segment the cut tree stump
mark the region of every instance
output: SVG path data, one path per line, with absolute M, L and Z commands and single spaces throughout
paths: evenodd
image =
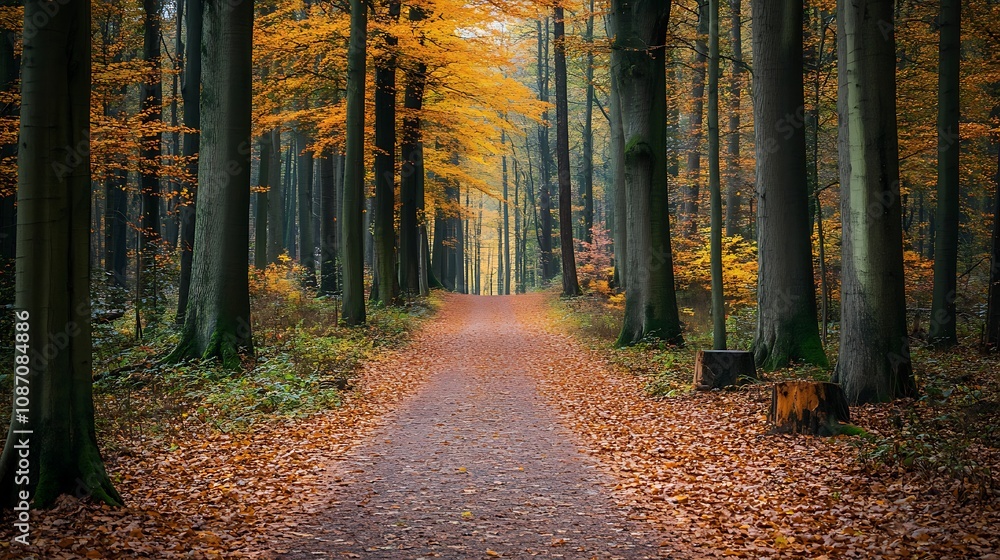
M 699 350 L 696 355 L 694 378 L 694 387 L 699 390 L 708 390 L 736 385 L 743 382 L 757 378 L 754 360 L 752 353 L 744 351 L 726 350 Z
M 775 383 L 772 389 L 772 400 L 769 418 L 773 426 L 772 433 L 794 433 L 827 436 L 864 431 L 850 424 L 850 412 L 846 397 L 840 385 L 827 382 L 803 381 L 787 381 Z

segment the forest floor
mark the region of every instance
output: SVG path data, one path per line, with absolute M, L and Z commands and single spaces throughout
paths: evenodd
M 996 447 L 974 442 L 934 463 L 891 464 L 883 456 L 900 453 L 892 419 L 908 410 L 897 404 L 857 408 L 854 421 L 884 440 L 767 435 L 768 385 L 755 384 L 734 391 L 693 393 L 671 389 L 669 398 L 651 395 L 646 378 L 631 371 L 605 347 L 592 347 L 573 330 L 548 293 L 509 297 L 444 296 L 440 311 L 421 326 L 408 345 L 368 360 L 336 407 L 304 418 L 289 418 L 237 431 L 185 428 L 168 447 L 141 448 L 111 468 L 128 507 L 116 510 L 65 497 L 54 510 L 33 513 L 32 549 L 10 548 L 11 518 L 0 519 L 0 545 L 10 558 L 217 558 L 240 557 L 315 558 L 488 558 L 492 557 L 653 558 L 1000 558 L 1000 519 L 995 482 L 1000 466 Z M 994 364 L 974 372 L 996 376 Z

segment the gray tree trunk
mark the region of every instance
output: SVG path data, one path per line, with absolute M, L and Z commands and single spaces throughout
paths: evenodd
M 180 343 L 167 360 L 180 360 L 190 358 L 219 358 L 226 368 L 239 368 L 240 353 L 253 353 L 248 278 L 249 214 L 251 154 L 251 113 L 253 1 L 231 4 L 226 0 L 209 0 L 204 3 L 204 79 L 202 83 L 201 107 L 203 111 L 199 173 L 199 186 L 190 298 Z
M 5 506 L 48 507 L 62 494 L 85 495 L 114 506 L 123 500 L 111 484 L 99 452 L 94 423 L 90 291 L 91 169 L 90 165 L 91 37 L 91 8 L 89 0 L 64 3 L 54 13 L 47 1 L 28 0 L 24 8 L 25 28 L 36 32 L 24 34 L 17 192 L 16 294 L 14 386 L 10 427 L 0 461 L 0 491 Z M 27 464 L 28 477 L 17 476 L 23 462 Z M 23 459 L 27 447 L 31 460 Z M 31 387 L 26 395 L 19 387 Z
M 627 234 L 627 285 L 624 321 L 617 345 L 632 345 L 647 336 L 654 336 L 676 344 L 682 341 L 675 293 L 670 235 L 666 177 L 666 85 L 664 48 L 649 48 L 665 45 L 670 3 L 642 3 L 633 5 L 628 0 L 613 0 L 609 23 L 609 36 L 613 38 L 612 79 L 617 81 L 625 142 L 623 163 L 624 167 L 627 213 L 623 216 L 629 224 Z
M 188 160 L 187 173 L 189 177 L 198 177 L 198 155 L 200 148 L 200 95 L 201 87 L 203 12 L 205 0 L 186 0 L 187 33 L 185 64 L 182 91 L 184 106 L 184 126 L 194 132 L 185 133 L 183 139 L 183 154 Z M 190 198 L 180 210 L 180 272 L 178 306 L 176 321 L 178 325 L 184 324 L 191 283 L 192 261 L 195 238 L 196 204 L 198 182 L 186 184 Z
M 261 270 L 265 268 L 269 262 L 267 258 L 268 234 L 268 218 L 270 211 L 269 191 L 270 187 L 269 183 L 272 145 L 270 132 L 265 132 L 258 139 L 260 161 L 258 175 L 258 185 L 255 220 L 254 267 Z
M 742 208 L 740 150 L 740 119 L 743 65 L 742 42 L 741 0 L 730 0 L 731 18 L 730 40 L 732 49 L 731 76 L 729 91 L 729 116 L 728 123 L 726 205 L 725 224 L 725 235 L 730 236 L 737 235 L 740 231 Z
M 554 50 L 555 66 L 557 129 L 557 144 L 556 148 L 559 190 L 559 212 L 562 268 L 562 295 L 568 297 L 580 295 L 574 254 L 571 174 L 569 152 L 568 111 L 566 64 L 565 29 L 562 7 L 557 6 L 554 10 Z M 505 269 L 509 263 L 509 252 L 505 262 Z
M 722 260 L 722 247 L 721 240 L 723 224 L 722 219 L 718 101 L 719 85 L 719 27 L 718 22 L 719 0 L 709 0 L 709 49 L 708 72 L 708 139 L 709 164 L 710 218 L 711 307 L 713 326 L 713 350 L 725 350 L 727 346 Z
M 709 29 L 709 0 L 698 0 L 698 24 L 696 32 L 695 51 L 693 61 L 691 95 L 692 103 L 688 121 L 687 146 L 687 154 L 685 172 L 685 184 L 682 190 L 683 195 L 682 199 L 683 209 L 681 216 L 682 231 L 686 235 L 694 234 L 698 228 L 698 220 L 701 172 L 701 149 L 707 55 L 707 37 Z
M 843 219 L 842 247 L 841 328 L 839 358 L 833 381 L 842 384 L 850 404 L 884 401 L 915 394 L 906 324 L 896 113 L 896 49 L 893 29 L 883 24 L 893 21 L 893 2 L 889 0 L 838 0 L 838 58 L 840 62 L 838 103 L 841 212 Z
M 284 205 L 285 194 L 281 178 L 281 137 L 279 128 L 274 128 L 266 133 L 269 138 L 270 147 L 266 181 L 269 188 L 268 195 L 268 215 L 267 222 L 268 226 L 266 255 L 267 263 L 278 263 L 280 255 L 284 249 L 285 227 Z M 261 164 L 263 171 L 263 158 Z
M 398 41 L 395 36 L 388 33 L 382 35 L 384 53 L 375 59 L 376 88 L 375 93 L 375 188 L 374 236 L 378 281 L 378 300 L 385 305 L 397 304 L 399 293 L 399 285 L 396 267 L 395 196 L 396 112 L 396 49 Z M 387 5 L 386 23 L 393 24 L 398 21 L 401 9 L 399 0 L 390 0 Z
M 297 152 L 297 173 L 298 231 L 300 263 L 306 270 L 305 285 L 309 287 L 315 287 L 315 246 L 313 234 L 312 206 L 313 164 L 313 156 L 309 148 L 310 139 L 303 131 L 297 130 L 295 134 L 295 148 Z
M 802 2 L 795 0 L 757 0 L 752 3 L 754 72 L 753 99 L 755 129 L 758 253 L 757 323 L 753 350 L 756 364 L 766 370 L 783 368 L 793 361 L 801 360 L 812 364 L 825 365 L 827 361 L 818 332 L 811 244 L 811 230 L 808 214 L 810 201 L 807 177 L 804 121 L 789 121 L 788 115 L 802 114 L 804 107 L 803 88 L 794 86 L 804 81 L 803 65 Z
M 956 318 L 958 237 L 960 213 L 959 161 L 960 157 L 959 124 L 960 116 L 961 0 L 941 0 L 938 24 L 940 28 L 938 91 L 938 170 L 936 224 L 938 228 L 935 240 L 934 279 L 932 305 L 927 339 L 934 345 L 940 347 L 949 347 L 957 344 Z
M 366 50 L 367 30 L 367 5 L 361 0 L 350 0 L 351 17 L 348 56 L 346 146 L 345 173 L 342 218 L 342 246 L 344 278 L 342 319 L 350 326 L 361 325 L 366 321 L 364 282 L 364 239 L 363 222 L 364 196 L 364 153 Z

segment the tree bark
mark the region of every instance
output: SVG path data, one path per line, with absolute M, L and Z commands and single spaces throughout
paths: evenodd
M 852 0 L 838 0 L 838 58 L 840 62 L 838 103 L 841 212 L 843 219 L 842 247 L 841 328 L 839 359 L 833 381 L 841 384 L 850 403 L 882 401 L 915 394 L 906 325 L 902 249 L 902 235 L 896 119 L 896 49 L 893 29 L 883 23 L 893 21 L 893 3 L 889 0 L 872 0 L 857 4 Z
M 701 174 L 701 147 L 705 89 L 706 67 L 708 51 L 707 40 L 709 29 L 709 0 L 698 0 L 698 24 L 696 32 L 695 53 L 693 60 L 691 95 L 692 102 L 687 135 L 687 155 L 685 171 L 685 184 L 682 190 L 683 196 L 682 229 L 686 236 L 697 233 Z
M 367 29 L 367 5 L 361 0 L 350 0 L 351 19 L 350 26 L 350 39 L 348 52 L 346 148 L 344 194 L 342 217 L 342 226 L 344 286 L 342 315 L 345 322 L 352 327 L 366 322 L 364 284 L 364 241 L 363 220 L 364 198 L 364 151 L 366 51 Z
M 269 182 L 271 158 L 271 135 L 268 131 L 258 138 L 260 159 L 258 177 L 258 185 L 255 224 L 254 267 L 262 271 L 268 264 L 267 254 L 268 236 L 269 192 L 270 187 Z
M 279 257 L 284 250 L 285 224 L 284 206 L 285 202 L 285 192 L 281 179 L 281 137 L 279 128 L 275 128 L 265 133 L 269 138 L 270 149 L 266 180 L 269 188 L 268 193 L 268 212 L 267 223 L 268 227 L 266 255 L 267 263 L 272 264 L 279 264 Z M 260 167 L 263 171 L 263 156 Z
M 613 37 L 612 54 L 612 79 L 617 82 L 625 143 L 623 157 L 626 194 L 627 221 L 627 285 L 624 322 L 617 342 L 618 346 L 633 344 L 647 336 L 654 336 L 672 343 L 682 343 L 674 284 L 666 178 L 666 85 L 664 48 L 669 17 L 669 4 L 650 3 L 632 4 L 626 0 L 613 0 L 609 23 L 609 37 Z
M 184 126 L 194 132 L 185 132 L 183 139 L 183 153 L 188 162 L 187 175 L 196 179 L 187 185 L 188 199 L 180 211 L 180 271 L 178 308 L 175 322 L 179 325 L 185 324 L 186 310 L 189 297 L 192 271 L 192 261 L 195 238 L 196 204 L 199 168 L 198 158 L 200 147 L 200 98 L 202 57 L 201 52 L 204 0 L 186 0 L 187 34 L 184 76 L 182 88 L 182 95 L 184 103 Z
M 339 159 L 332 151 L 328 150 L 323 154 L 320 165 L 321 214 L 320 227 L 320 276 L 319 295 L 333 295 L 337 290 L 337 255 L 336 232 L 339 225 L 337 221 L 336 190 L 338 172 L 340 168 Z
M 0 460 L 0 493 L 5 506 L 48 508 L 61 494 L 84 495 L 115 506 L 123 503 L 107 474 L 99 452 L 94 423 L 90 292 L 91 168 L 90 164 L 91 38 L 91 2 L 84 0 L 63 4 L 54 13 L 46 1 L 27 0 L 23 11 L 26 31 L 23 35 L 24 62 L 22 76 L 17 195 L 18 218 L 15 311 L 15 387 L 32 387 L 28 394 L 13 390 L 10 428 Z M 25 448 L 30 451 L 30 460 L 24 459 Z M 27 477 L 17 474 L 26 467 Z
M 139 253 L 143 278 L 152 278 L 148 285 L 144 282 L 140 283 L 141 302 L 151 296 L 154 310 L 156 306 L 156 290 L 155 259 L 160 238 L 160 190 L 159 179 L 162 132 L 143 135 L 140 152 L 141 185 L 141 212 Z M 160 58 L 160 0 L 144 0 L 144 39 L 143 56 L 147 73 L 139 89 L 141 114 L 144 128 L 159 128 L 162 114 L 162 92 Z
M 548 109 L 542 112 L 543 123 L 539 125 L 538 132 L 539 167 L 540 172 L 539 189 L 539 220 L 541 232 L 539 239 L 539 246 L 543 283 L 548 283 L 556 274 L 552 244 L 553 226 L 552 222 L 550 185 L 551 173 L 551 156 L 549 148 Z M 544 31 L 541 18 L 537 23 L 538 42 L 537 53 L 537 82 L 540 101 L 545 104 L 549 102 L 548 49 L 548 18 L 544 18 Z
M 315 248 L 312 219 L 313 156 L 309 148 L 310 139 L 302 130 L 297 130 L 295 134 L 295 148 L 297 152 L 297 169 L 296 173 L 298 212 L 298 231 L 300 263 L 305 268 L 305 285 L 311 288 L 316 286 L 315 265 Z
M 226 0 L 209 0 L 204 3 L 205 33 L 203 47 L 205 69 L 201 101 L 204 112 L 198 199 L 190 299 L 181 340 L 167 360 L 219 358 L 224 367 L 235 369 L 241 365 L 240 353 L 253 353 L 248 279 L 249 213 L 251 153 L 251 112 L 253 1 L 233 5 Z
M 708 102 L 708 134 L 710 209 L 710 257 L 711 279 L 711 306 L 713 325 L 713 349 L 722 350 L 727 348 L 726 333 L 725 305 L 723 287 L 722 248 L 721 239 L 723 226 L 722 219 L 718 102 L 719 85 L 719 49 L 718 0 L 709 0 L 709 21 Z
M 732 53 L 731 76 L 729 91 L 729 116 L 728 123 L 726 205 L 725 226 L 725 234 L 731 237 L 740 233 L 740 227 L 742 207 L 740 150 L 740 119 L 743 65 L 742 40 L 741 0 L 729 0 L 731 14 L 731 28 L 730 33 Z
M 413 61 L 405 70 L 407 82 L 404 92 L 404 113 L 403 117 L 400 148 L 402 161 L 400 181 L 399 288 L 411 295 L 421 293 L 421 256 L 423 252 L 421 248 L 421 226 L 427 218 L 422 214 L 423 201 L 418 199 L 418 191 L 422 191 L 423 178 L 425 171 L 422 158 L 421 123 L 420 117 L 426 80 L 426 64 L 422 61 Z M 425 14 L 422 9 L 412 6 L 409 10 L 409 20 L 412 24 L 424 20 Z
M 573 238 L 572 195 L 571 174 L 569 152 L 568 111 L 566 64 L 565 33 L 563 7 L 557 6 L 554 10 L 554 49 L 555 65 L 557 128 L 557 159 L 559 190 L 559 208 L 563 296 L 570 297 L 580 295 L 575 259 Z
M 586 96 L 582 151 L 583 155 L 581 174 L 583 182 L 582 194 L 583 202 L 583 234 L 580 238 L 587 243 L 591 243 L 594 218 L 593 179 L 593 111 L 595 90 L 594 83 L 594 53 L 593 49 L 595 1 L 590 0 L 585 39 L 587 51 L 585 61 Z
M 1000 142 L 994 141 L 997 146 L 997 167 L 994 182 L 995 192 L 994 196 L 993 221 L 990 267 L 987 303 L 987 311 L 984 338 L 985 346 L 995 352 L 1000 346 Z M 1000 106 L 996 106 L 993 111 L 994 116 L 1000 116 Z
M 961 0 L 941 0 L 938 23 L 940 28 L 939 50 L 938 105 L 937 127 L 938 135 L 938 166 L 936 222 L 938 229 L 935 240 L 934 279 L 931 313 L 928 331 L 928 341 L 936 347 L 949 347 L 957 344 L 956 318 L 958 237 L 960 213 L 960 195 L 959 176 L 960 143 L 959 132 L 960 108 Z
M 795 361 L 801 360 L 811 364 L 826 365 L 827 361 L 819 335 L 817 323 L 809 214 L 810 200 L 807 177 L 804 120 L 790 120 L 788 115 L 805 115 L 803 88 L 793 86 L 804 82 L 802 46 L 802 2 L 794 0 L 758 0 L 752 4 L 753 29 L 754 85 L 753 101 L 755 130 L 758 255 L 757 323 L 753 348 L 756 364 L 764 370 L 780 369 Z
M 375 141 L 376 147 L 374 172 L 376 192 L 374 226 L 376 259 L 379 279 L 378 299 L 384 306 L 398 303 L 399 284 L 396 268 L 395 195 L 396 113 L 396 49 L 398 42 L 396 37 L 388 33 L 383 36 L 385 54 L 375 58 Z M 399 0 L 389 0 L 387 4 L 386 23 L 396 23 L 399 18 L 401 9 Z

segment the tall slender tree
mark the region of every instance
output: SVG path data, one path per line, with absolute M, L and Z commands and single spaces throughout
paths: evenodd
M 267 166 L 268 204 L 267 225 L 268 229 L 266 255 L 267 263 L 277 263 L 284 247 L 285 229 L 285 219 L 284 206 L 285 194 L 281 178 L 281 140 L 280 129 L 276 127 L 264 133 L 269 137 L 269 162 Z M 263 151 L 261 169 L 263 170 Z
M 682 231 L 688 235 L 697 231 L 698 225 L 699 199 L 701 195 L 701 152 L 702 148 L 706 69 L 708 57 L 707 37 L 709 32 L 709 0 L 698 0 L 698 24 L 696 29 L 695 50 L 692 63 L 691 102 L 691 110 L 689 115 L 686 148 L 687 152 L 681 216 Z
M 719 0 L 709 0 L 709 49 L 708 72 L 708 120 L 709 180 L 710 202 L 710 257 L 711 279 L 711 306 L 713 325 L 713 348 L 719 350 L 727 348 L 722 258 L 722 210 L 721 191 L 718 99 L 719 95 Z
M 421 124 L 420 117 L 426 80 L 426 62 L 417 59 L 405 67 L 406 83 L 404 91 L 404 112 L 402 123 L 400 150 L 402 162 L 400 179 L 399 256 L 399 288 L 410 294 L 424 293 L 421 289 L 422 271 L 426 272 L 423 261 L 425 260 L 423 245 L 426 239 L 426 231 L 423 225 L 424 221 L 422 193 L 424 172 L 422 157 Z M 425 18 L 425 12 L 419 7 L 410 7 L 408 17 L 413 26 Z
M 98 447 L 94 422 L 90 290 L 91 168 L 90 163 L 91 37 L 91 6 L 88 0 L 64 3 L 55 12 L 44 0 L 26 0 L 24 8 L 25 28 L 36 31 L 24 34 L 18 167 L 16 297 L 15 386 L 32 388 L 29 394 L 13 391 L 11 423 L 0 461 L 0 492 L 7 507 L 26 501 L 37 507 L 49 507 L 60 494 L 86 494 L 111 505 L 123 502 L 108 478 Z M 30 461 L 24 461 L 26 447 L 30 450 Z M 27 462 L 27 477 L 21 476 Z
M 594 24 L 595 4 L 594 0 L 590 0 L 584 40 L 587 48 L 585 60 L 585 102 L 584 125 L 582 144 L 582 162 L 581 169 L 583 209 L 582 225 L 583 233 L 581 239 L 589 244 L 592 240 L 592 233 L 594 217 L 593 182 L 593 146 L 594 142 L 593 133 L 593 113 L 595 89 L 594 82 Z
M 352 326 L 364 324 L 366 320 L 364 286 L 364 241 L 363 220 L 364 198 L 364 161 L 365 93 L 367 25 L 367 6 L 363 0 L 350 0 L 350 38 L 348 52 L 346 146 L 345 173 L 342 218 L 342 246 L 344 278 L 343 295 L 343 321 Z
M 203 110 L 198 199 L 190 298 L 181 339 L 167 360 L 180 360 L 190 358 L 219 358 L 226 368 L 239 368 L 241 352 L 252 353 L 248 269 L 250 179 L 253 0 L 235 3 L 226 0 L 206 0 L 204 4 L 204 74 L 201 106 Z
M 267 258 L 268 234 L 268 219 L 270 202 L 269 187 L 272 144 L 272 136 L 269 132 L 265 132 L 258 139 L 259 153 L 258 182 L 257 180 L 258 189 L 256 194 L 255 233 L 254 258 L 254 266 L 258 269 L 264 269 L 269 262 Z
M 297 153 L 297 169 L 296 173 L 298 213 L 298 234 L 300 263 L 305 270 L 305 286 L 315 287 L 315 248 L 312 218 L 313 157 L 309 145 L 312 140 L 300 129 L 295 132 L 295 149 Z
M 554 9 L 554 44 L 557 126 L 557 158 L 559 193 L 560 243 L 561 247 L 563 296 L 576 296 L 580 294 L 575 261 L 573 237 L 572 191 L 569 152 L 568 111 L 566 64 L 565 27 L 563 8 L 558 4 Z
M 730 32 L 730 41 L 732 52 L 731 75 L 729 89 L 729 108 L 727 154 L 727 169 L 725 231 L 727 237 L 739 234 L 742 211 L 740 144 L 740 124 L 741 98 L 743 83 L 742 76 L 743 72 L 741 0 L 729 0 L 731 25 Z
M 378 300 L 387 305 L 395 304 L 398 298 L 399 284 L 396 268 L 395 196 L 396 114 L 396 70 L 397 62 L 396 49 L 399 41 L 392 33 L 386 32 L 380 35 L 384 45 L 381 54 L 375 58 L 375 142 L 376 146 L 375 163 L 375 207 L 374 226 L 376 261 L 378 269 Z M 386 13 L 383 18 L 385 24 L 393 24 L 398 21 L 401 11 L 400 0 L 389 0 L 386 4 Z
M 551 209 L 551 193 L 550 189 L 551 169 L 551 157 L 549 145 L 548 110 L 542 112 L 542 123 L 538 126 L 539 176 L 539 221 L 541 232 L 539 239 L 539 247 L 543 282 L 547 282 L 556 276 L 556 269 L 552 246 L 553 228 Z M 540 102 L 549 103 L 549 75 L 548 54 L 549 22 L 548 17 L 541 19 L 537 23 L 537 84 Z
M 958 236 L 959 230 L 960 204 L 959 169 L 960 150 L 959 131 L 960 109 L 961 0 L 940 0 L 939 38 L 938 109 L 937 123 L 938 139 L 938 167 L 936 225 L 933 296 L 928 334 L 928 339 L 934 346 L 945 347 L 957 344 L 956 318 Z
M 161 33 L 160 29 L 161 7 L 160 0 L 144 0 L 144 37 L 143 58 L 146 65 L 146 74 L 140 86 L 140 110 L 144 126 L 155 131 L 143 136 L 140 152 L 141 166 L 141 214 L 139 244 L 139 256 L 141 260 L 142 280 L 140 284 L 144 299 L 148 293 L 153 297 L 155 306 L 156 288 L 154 275 L 151 282 L 146 282 L 147 274 L 154 272 L 157 248 L 160 238 L 160 195 L 159 174 L 161 147 L 162 88 L 160 52 Z
M 804 126 L 790 126 L 786 116 L 797 114 L 804 106 L 804 89 L 795 85 L 803 83 L 803 4 L 796 0 L 755 0 L 752 4 L 753 29 L 754 87 L 753 103 L 755 128 L 758 256 L 757 322 L 754 347 L 756 365 L 768 370 L 783 368 L 795 359 L 821 365 L 827 364 L 817 325 L 809 214 L 810 195 L 806 173 L 806 142 Z
M 838 72 L 839 162 L 843 224 L 842 246 L 841 329 L 839 358 L 833 380 L 841 384 L 850 403 L 890 400 L 915 393 L 906 322 L 897 128 L 896 123 L 896 46 L 894 29 L 884 23 L 893 21 L 893 0 L 869 0 L 862 3 L 851 0 L 838 0 L 838 59 L 842 69 Z
M 200 101 L 202 78 L 202 49 L 203 13 L 205 0 L 186 0 L 186 16 L 187 20 L 185 64 L 182 91 L 185 128 L 190 131 L 183 134 L 183 154 L 188 161 L 187 176 L 197 178 L 199 174 L 198 156 L 200 148 Z M 195 233 L 197 180 L 185 185 L 188 191 L 188 198 L 180 211 L 180 274 L 176 323 L 184 324 L 190 290 Z

